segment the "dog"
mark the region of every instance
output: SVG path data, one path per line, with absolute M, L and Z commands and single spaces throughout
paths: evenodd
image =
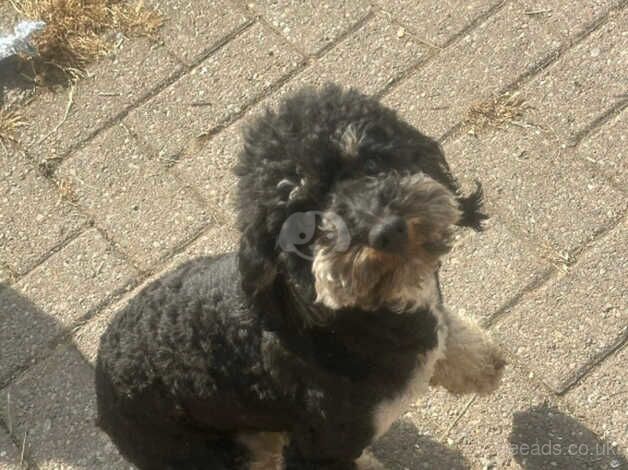
M 482 186 L 464 198 L 437 142 L 419 132 L 373 98 L 330 84 L 318 89 L 306 88 L 284 100 L 276 110 L 268 109 L 244 128 L 244 144 L 238 159 L 237 219 L 241 237 L 238 253 L 193 259 L 146 287 L 117 314 L 101 338 L 96 367 L 98 422 L 127 459 L 142 469 L 295 470 L 345 470 L 362 468 L 363 452 L 431 385 L 442 386 L 454 393 L 489 393 L 498 386 L 506 361 L 481 328 L 444 308 L 438 280 L 439 262 L 450 246 L 450 231 L 456 224 L 480 230 L 486 216 L 481 212 Z

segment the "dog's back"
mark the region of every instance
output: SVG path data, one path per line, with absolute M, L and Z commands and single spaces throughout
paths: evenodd
M 98 424 L 109 434 L 125 456 L 142 468 L 161 469 L 182 469 L 205 468 L 233 470 L 239 468 L 247 452 L 228 435 L 240 417 L 245 422 L 246 410 L 241 409 L 241 402 L 259 404 L 259 397 L 241 397 L 247 379 L 259 383 L 255 375 L 256 361 L 259 357 L 259 326 L 248 310 L 241 292 L 235 253 L 216 258 L 200 258 L 186 263 L 171 273 L 147 286 L 114 319 L 102 337 L 96 367 L 96 387 L 98 402 Z M 211 421 L 214 429 L 205 427 L 205 421 Z

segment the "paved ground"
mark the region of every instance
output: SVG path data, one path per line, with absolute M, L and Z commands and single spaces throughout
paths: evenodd
M 302 84 L 334 80 L 378 95 L 411 122 L 441 140 L 453 168 L 466 184 L 479 177 L 484 183 L 493 224 L 485 234 L 462 233 L 443 273 L 449 307 L 478 318 L 507 350 L 510 364 L 502 389 L 490 398 L 453 398 L 438 390 L 416 404 L 372 450 L 391 469 L 585 469 L 628 468 L 628 300 L 626 279 L 628 270 L 627 172 L 628 9 L 626 0 L 461 0 L 314 2 L 255 0 L 154 0 L 169 19 L 158 43 L 124 39 L 113 55 L 96 63 L 74 89 L 55 94 L 40 92 L 24 110 L 31 125 L 23 132 L 20 145 L 0 157 L 0 467 L 107 469 L 127 468 L 105 436 L 94 427 L 93 361 L 99 335 L 113 314 L 148 279 L 197 254 L 223 252 L 236 246 L 231 203 L 234 180 L 230 172 L 239 142 L 238 128 L 247 117 Z M 470 107 L 508 93 L 524 98 L 523 114 L 500 128 L 480 128 L 467 118 Z M 26 86 L 18 80 L 4 80 L 1 97 L 8 102 Z

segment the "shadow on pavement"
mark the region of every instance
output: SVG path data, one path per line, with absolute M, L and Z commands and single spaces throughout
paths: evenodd
M 34 77 L 31 71 L 25 68 L 26 63 L 17 57 L 11 57 L 0 61 L 0 106 L 12 104 L 8 95 L 11 93 L 18 96 L 30 93 L 34 90 Z
M 451 449 L 422 434 L 410 421 L 401 420 L 396 422 L 386 434 L 381 437 L 370 450 L 388 470 L 397 470 L 410 469 L 414 470 L 429 469 L 466 470 L 470 468 L 461 453 Z
M 47 350 L 54 341 L 62 334 L 63 328 L 53 317 L 43 312 L 27 298 L 13 289 L 0 282 L 0 343 L 2 350 L 0 356 L 0 388 L 4 387 L 11 379 L 28 367 Z
M 524 411 L 515 413 L 513 417 L 513 426 L 510 438 L 511 450 L 514 458 L 523 469 L 530 470 L 542 470 L 549 469 L 564 470 L 607 469 L 616 470 L 628 468 L 628 463 L 625 457 L 621 455 L 609 443 L 602 440 L 590 430 L 578 421 L 555 408 L 545 405 L 541 405 Z
M 51 316 L 45 313 L 27 298 L 10 287 L 0 282 L 0 468 L 20 468 L 21 452 L 27 461 L 31 461 L 47 468 L 81 468 L 93 470 L 125 470 L 131 468 L 119 455 L 111 442 L 95 425 L 96 411 L 92 369 L 74 346 L 63 340 L 68 331 Z M 8 430 L 14 444 L 9 443 Z

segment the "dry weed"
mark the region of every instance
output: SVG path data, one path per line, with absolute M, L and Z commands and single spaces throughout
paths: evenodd
M 522 97 L 517 93 L 510 94 L 506 93 L 498 97 L 471 106 L 466 121 L 471 127 L 471 132 L 474 134 L 483 129 L 490 127 L 504 129 L 508 124 L 521 125 L 525 125 L 521 121 L 526 110 L 530 108 Z
M 24 59 L 31 64 L 31 72 L 36 83 L 48 85 L 61 83 L 66 84 L 82 76 L 88 64 L 109 52 L 113 46 L 117 33 L 132 36 L 154 36 L 163 22 L 161 15 L 154 10 L 146 8 L 141 0 L 134 5 L 122 0 L 9 0 L 14 9 L 24 18 L 46 22 L 46 29 L 34 38 L 33 42 L 39 53 L 39 57 Z

